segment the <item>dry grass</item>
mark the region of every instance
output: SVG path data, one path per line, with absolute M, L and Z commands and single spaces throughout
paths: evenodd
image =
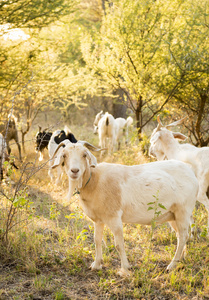
M 93 241 L 93 223 L 84 216 L 79 206 L 76 194 L 70 201 L 66 199 L 67 189 L 67 179 L 63 178 L 63 184 L 60 188 L 51 183 L 47 174 L 47 164 L 33 175 L 27 183 L 22 185 L 21 189 L 26 188 L 21 196 L 29 202 L 17 211 L 14 220 L 16 224 L 9 233 L 9 239 L 6 245 L 2 242 L 0 250 L 1 261 L 0 266 L 0 299 L 58 299 L 154 299 L 209 299 L 209 253 L 208 240 L 205 236 L 206 214 L 204 209 L 200 204 L 194 212 L 195 223 L 197 228 L 197 234 L 194 239 L 188 242 L 188 252 L 184 261 L 180 263 L 177 269 L 170 273 L 166 273 L 165 269 L 174 255 L 176 244 L 175 236 L 166 224 L 158 227 L 152 232 L 150 227 L 135 225 L 124 225 L 124 234 L 126 251 L 132 267 L 130 276 L 126 278 L 120 278 L 117 274 L 120 263 L 117 251 L 115 250 L 113 236 L 109 230 L 105 229 L 103 248 L 103 269 L 99 271 L 90 271 L 89 267 L 95 255 L 95 249 Z M 141 152 L 134 142 L 131 147 L 125 148 L 110 157 L 105 157 L 104 160 L 127 164 L 145 163 L 149 161 Z M 71 126 L 74 133 L 81 139 L 85 139 L 97 145 L 97 138 L 91 133 L 91 128 L 85 129 L 81 127 Z M 0 230 L 3 232 L 11 197 L 6 202 L 1 195 Z M 33 150 L 34 146 L 31 141 L 25 159 L 25 163 L 29 161 L 33 163 L 31 168 L 39 168 L 40 164 Z M 14 188 L 18 185 L 6 183 L 1 186 L 11 196 L 14 192 Z M 12 175 L 12 180 L 17 183 L 22 170 L 21 168 Z M 29 138 L 31 140 L 36 132 L 35 126 Z M 25 177 L 27 178 L 31 169 L 27 169 Z M 14 154 L 16 150 L 14 146 Z

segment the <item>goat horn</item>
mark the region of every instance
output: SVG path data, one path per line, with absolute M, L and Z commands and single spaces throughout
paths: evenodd
M 88 148 L 89 150 L 97 152 L 99 151 L 106 150 L 106 148 L 99 149 L 101 148 L 96 147 L 93 145 L 85 141 L 78 140 L 80 141 L 77 142 Z
M 157 131 L 159 131 L 162 126 L 163 128 L 163 125 L 160 119 L 160 117 L 158 114 L 157 118 L 158 124 L 156 130 Z
M 182 124 L 187 117 L 187 116 L 177 121 L 173 122 L 172 123 L 165 126 L 166 128 L 169 127 L 176 126 Z
M 64 142 L 64 141 L 59 144 L 54 153 L 51 159 L 53 159 L 58 151 L 61 147 L 65 147 L 68 143 L 72 143 L 68 140 L 64 140 L 67 142 Z

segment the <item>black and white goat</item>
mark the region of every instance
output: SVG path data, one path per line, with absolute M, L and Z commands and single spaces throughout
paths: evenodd
M 68 129 L 66 125 L 64 129 L 65 130 L 57 130 L 53 133 L 49 142 L 48 147 L 50 162 L 49 161 L 50 167 L 48 173 L 48 174 L 53 182 L 55 178 L 53 173 L 51 167 L 54 163 L 54 159 L 52 159 L 57 148 L 60 143 L 66 144 L 70 141 L 72 143 L 77 143 L 77 139 L 75 137 L 71 131 L 70 133 L 69 127 Z M 58 185 L 59 185 L 63 171 L 63 166 L 61 166 L 57 168 L 57 178 L 55 182 L 57 186 Z
M 52 132 L 46 131 L 46 129 L 45 128 L 42 132 L 41 129 L 41 128 L 39 125 L 39 130 L 37 134 L 36 133 L 36 138 L 35 145 L 36 143 L 35 150 L 38 154 L 39 152 L 39 161 L 42 161 L 43 159 L 43 151 L 48 148 L 48 145 L 52 135 Z

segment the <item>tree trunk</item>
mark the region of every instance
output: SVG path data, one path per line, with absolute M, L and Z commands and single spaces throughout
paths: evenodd
M 136 119 L 136 126 L 137 128 L 139 141 L 143 140 L 142 139 L 141 135 L 142 131 L 142 105 L 143 103 L 142 96 L 140 96 L 137 102 L 137 106 L 135 111 Z
M 202 146 L 207 146 L 208 142 L 208 139 L 204 140 L 204 136 L 202 134 L 201 129 L 201 125 L 203 118 L 203 117 L 205 106 L 207 100 L 207 96 L 205 93 L 204 95 L 200 95 L 200 103 L 198 113 L 197 120 L 195 126 L 195 130 L 198 138 L 197 143 L 199 146 L 204 147 Z

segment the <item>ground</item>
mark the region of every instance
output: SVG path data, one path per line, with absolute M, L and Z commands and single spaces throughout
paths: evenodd
M 65 175 L 61 186 L 57 186 L 51 182 L 48 176 L 47 151 L 43 162 L 38 162 L 38 157 L 34 150 L 34 137 L 41 120 L 37 120 L 28 136 L 30 146 L 26 146 L 23 163 L 18 162 L 19 170 L 13 171 L 10 181 L 3 182 L 1 188 L 7 198 L 1 196 L 0 230 L 2 236 L 6 227 L 6 221 L 9 220 L 8 213 L 16 191 L 19 205 L 13 207 L 14 216 L 11 221 L 13 225 L 9 231 L 7 241 L 3 240 L 0 252 L 0 300 L 17 299 L 57 300 L 66 299 L 119 299 L 123 300 L 130 299 L 170 299 L 192 300 L 209 299 L 209 254 L 208 239 L 205 234 L 206 222 L 206 213 L 203 206 L 198 205 L 194 212 L 194 216 L 196 227 L 195 237 L 188 242 L 187 255 L 174 271 L 167 273 L 166 268 L 174 254 L 176 246 L 176 237 L 167 224 L 153 228 L 147 226 L 133 225 L 124 225 L 124 237 L 127 256 L 132 266 L 129 276 L 122 277 L 117 274 L 121 263 L 114 245 L 114 240 L 110 231 L 105 229 L 103 248 L 103 268 L 99 271 L 92 271 L 89 267 L 93 261 L 95 254 L 93 238 L 94 230 L 92 222 L 85 216 L 80 208 L 77 194 L 70 200 L 66 197 L 68 184 Z M 138 144 L 133 140 L 129 145 L 110 157 L 105 156 L 103 160 L 129 164 L 146 163 L 150 160 L 142 154 Z M 72 131 L 81 139 L 89 141 L 97 145 L 98 137 L 94 136 L 90 126 L 71 126 Z M 13 153 L 17 156 L 17 150 L 14 144 Z

